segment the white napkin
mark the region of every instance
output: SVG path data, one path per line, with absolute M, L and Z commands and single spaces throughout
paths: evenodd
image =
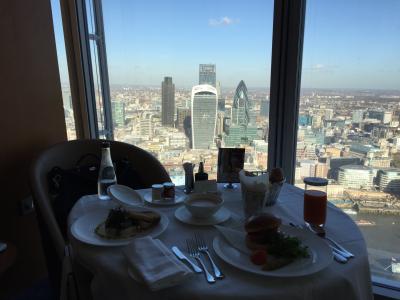
M 268 174 L 263 174 L 259 176 L 246 176 L 245 171 L 241 170 L 239 173 L 244 209 L 244 214 L 246 218 L 247 218 L 255 213 L 260 212 L 263 208 L 265 204 L 265 194 L 268 189 Z
M 241 170 L 239 173 L 240 182 L 242 186 L 244 185 L 246 189 L 246 190 L 254 192 L 260 192 L 264 193 L 267 191 L 268 187 L 267 183 L 269 182 L 268 177 L 268 173 L 263 174 L 258 176 L 246 176 L 245 170 Z
M 127 259 L 131 268 L 141 277 L 149 288 L 154 291 L 176 285 L 191 276 L 193 273 L 188 267 L 178 260 L 170 250 L 159 240 L 148 237 L 133 239 L 135 240 L 122 250 Z

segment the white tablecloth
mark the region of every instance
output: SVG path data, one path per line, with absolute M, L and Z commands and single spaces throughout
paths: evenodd
M 212 285 L 208 284 L 201 275 L 197 276 L 181 285 L 156 292 L 152 292 L 128 276 L 126 261 L 119 247 L 108 248 L 92 246 L 79 242 L 71 237 L 71 243 L 73 247 L 76 259 L 94 275 L 91 285 L 92 294 L 94 300 L 107 299 L 113 300 L 124 299 L 175 299 L 205 299 L 209 300 L 216 299 L 297 299 L 352 300 L 357 299 L 364 300 L 373 299 L 369 266 L 365 242 L 360 231 L 351 219 L 331 204 L 328 208 L 326 228 L 330 235 L 357 256 L 346 264 L 340 264 L 334 261 L 328 268 L 318 273 L 306 277 L 287 279 L 272 278 L 251 274 L 237 269 L 224 262 L 217 257 L 213 250 L 211 252 L 226 276 L 225 280 L 220 280 Z M 202 227 L 183 224 L 174 217 L 174 212 L 178 206 L 156 208 L 168 215 L 170 223 L 166 231 L 158 237 L 169 247 L 175 245 L 185 250 L 185 239 L 192 237 L 194 231 L 199 231 L 208 240 L 208 244 L 212 246 L 212 239 L 217 233 L 213 227 Z M 283 188 L 277 204 L 265 210 L 271 211 L 282 218 L 286 222 L 302 223 L 303 199 L 303 191 L 287 184 Z M 70 225 L 80 216 L 100 206 L 109 206 L 110 202 L 98 200 L 96 195 L 82 197 L 70 212 L 69 221 Z M 242 216 L 241 190 L 225 190 L 220 186 L 219 188 L 225 201 L 225 206 L 236 216 Z

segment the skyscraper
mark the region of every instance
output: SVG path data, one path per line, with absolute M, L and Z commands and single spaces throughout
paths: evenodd
M 257 126 L 251 125 L 251 121 L 256 122 L 250 118 L 250 108 L 249 101 L 247 93 L 247 88 L 243 80 L 241 80 L 237 87 L 235 92 L 231 114 L 231 122 L 228 133 L 224 138 L 224 143 L 226 147 L 233 147 L 238 146 L 243 144 L 247 144 L 251 143 L 254 139 L 258 139 Z
M 233 101 L 232 118 L 232 124 L 235 125 L 242 125 L 247 126 L 250 121 L 249 110 L 249 101 L 247 93 L 247 88 L 243 80 L 241 80 L 236 89 Z
M 173 127 L 174 125 L 175 102 L 175 86 L 172 82 L 172 77 L 164 77 L 164 81 L 162 83 L 162 125 L 164 126 L 168 126 Z
M 218 110 L 220 111 L 224 111 L 225 109 L 225 100 L 222 96 L 221 91 L 221 86 L 220 81 L 217 81 L 216 86 L 218 98 Z
M 115 127 L 124 126 L 125 124 L 125 103 L 120 101 L 111 101 L 112 114 L 113 118 L 113 122 Z
M 199 85 L 207 84 L 216 87 L 216 65 L 214 64 L 200 64 L 199 67 Z
M 192 134 L 192 145 L 193 149 L 208 149 L 213 145 L 216 128 L 217 110 L 217 92 L 216 88 L 210 85 L 197 85 L 192 88 L 191 102 L 192 104 L 191 110 Z

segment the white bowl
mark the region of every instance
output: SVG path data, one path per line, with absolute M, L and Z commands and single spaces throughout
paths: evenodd
M 108 187 L 107 192 L 108 194 L 111 198 L 112 199 L 120 204 L 130 206 L 141 206 L 142 204 L 142 200 L 140 195 L 138 192 L 127 186 L 116 184 Z
M 209 193 L 196 193 L 188 195 L 184 202 L 185 206 L 194 218 L 199 218 L 203 219 L 208 218 L 215 214 L 219 210 L 223 204 L 223 199 L 218 195 L 213 194 Z

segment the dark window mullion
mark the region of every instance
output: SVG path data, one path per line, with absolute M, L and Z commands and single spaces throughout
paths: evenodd
M 93 5 L 95 28 L 97 37 L 96 42 L 98 57 L 98 63 L 100 75 L 102 97 L 104 120 L 105 135 L 107 139 L 113 139 L 113 126 L 112 117 L 111 102 L 109 81 L 107 59 L 105 39 L 104 25 L 102 8 L 102 4 L 101 0 L 93 0 Z
M 275 167 L 282 167 L 285 173 L 288 183 L 294 183 L 296 156 L 298 113 L 301 77 L 302 57 L 305 15 L 306 0 L 275 0 L 274 7 L 274 19 L 272 51 L 271 76 L 269 144 L 268 163 L 268 169 Z

